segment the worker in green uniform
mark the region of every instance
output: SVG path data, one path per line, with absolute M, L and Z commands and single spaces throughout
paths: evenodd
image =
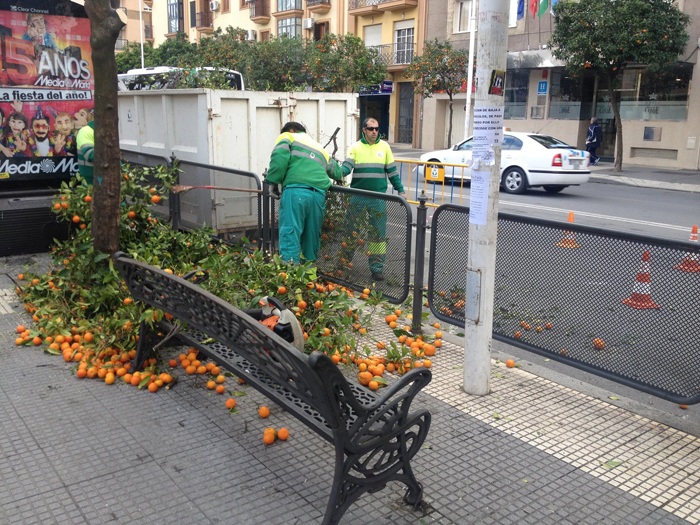
M 304 126 L 296 122 L 289 122 L 283 127 L 273 150 L 266 180 L 271 184 L 281 184 L 283 189 L 281 199 L 279 215 L 279 236 L 280 254 L 283 260 L 300 263 L 300 256 L 307 261 L 315 261 L 321 242 L 321 229 L 324 217 L 326 192 L 332 184 L 330 178 L 342 180 L 343 174 L 342 170 L 335 160 L 315 141 L 307 135 Z
M 363 122 L 361 139 L 352 145 L 342 166 L 344 175 L 352 174 L 351 188 L 386 193 L 389 181 L 399 195 L 405 198 L 405 193 L 391 149 L 388 143 L 379 139 L 379 126 L 376 119 L 368 118 Z M 351 199 L 349 216 L 355 222 L 365 217 L 369 226 L 369 266 L 374 281 L 383 281 L 387 247 L 386 242 L 386 200 L 356 196 Z M 353 258 L 351 253 L 347 258 Z
M 76 137 L 78 158 L 79 171 L 81 176 L 87 184 L 93 184 L 94 168 L 94 122 L 92 121 L 80 129 Z

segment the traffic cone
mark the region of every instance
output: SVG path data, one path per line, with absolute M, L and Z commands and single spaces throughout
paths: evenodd
M 638 272 L 631 297 L 622 300 L 622 303 L 636 309 L 649 309 L 662 308 L 657 304 L 652 300 L 651 295 L 650 262 L 650 255 L 648 251 L 645 251 L 642 256 L 642 260 L 639 272 Z
M 684 272 L 693 273 L 700 273 L 700 263 L 698 254 L 695 252 L 693 253 L 687 253 L 685 257 L 679 265 L 672 266 L 673 268 Z M 690 242 L 698 242 L 698 225 L 693 225 L 690 236 Z
M 578 248 L 581 246 L 575 241 L 575 232 L 571 231 L 564 230 L 564 238 L 555 246 L 565 248 L 569 249 Z M 574 213 L 570 211 L 566 222 L 574 223 Z

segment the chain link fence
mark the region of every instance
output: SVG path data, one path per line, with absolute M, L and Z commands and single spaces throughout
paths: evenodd
M 493 335 L 496 339 L 566 363 L 677 403 L 688 404 L 700 402 L 700 250 L 698 244 L 669 241 L 571 224 L 499 214 L 496 266 Z M 466 268 L 468 250 L 469 208 L 445 204 L 433 216 L 428 290 L 430 307 L 436 318 L 464 327 Z
M 391 195 L 334 186 L 327 192 L 325 218 L 322 229 L 321 246 L 318 255 L 317 265 L 320 273 L 328 279 L 359 291 L 367 288 L 377 290 L 389 301 L 396 304 L 405 301 L 409 293 L 412 221 L 412 211 L 400 197 Z M 380 274 L 383 280 L 374 280 L 373 275 Z

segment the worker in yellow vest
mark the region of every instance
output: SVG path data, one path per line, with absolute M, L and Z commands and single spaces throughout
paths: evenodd
M 368 118 L 363 122 L 361 139 L 350 147 L 342 167 L 344 175 L 352 174 L 351 188 L 386 193 L 389 181 L 399 195 L 405 198 L 405 193 L 391 149 L 388 143 L 379 139 L 379 125 L 376 119 Z M 351 209 L 348 217 L 355 222 L 363 216 L 369 224 L 369 266 L 374 281 L 385 281 L 384 271 L 387 250 L 386 237 L 386 200 L 356 196 L 351 199 Z M 347 258 L 351 259 L 353 254 L 349 254 Z

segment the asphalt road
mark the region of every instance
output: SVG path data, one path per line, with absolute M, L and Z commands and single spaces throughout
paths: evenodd
M 590 182 L 581 186 L 571 186 L 558 194 L 549 194 L 540 188 L 529 189 L 522 195 L 499 194 L 499 211 L 544 219 L 566 221 L 569 211 L 575 212 L 575 223 L 662 238 L 687 241 L 692 225 L 700 223 L 700 194 L 629 186 L 609 183 Z M 415 181 L 414 173 L 410 185 L 409 200 L 416 200 L 417 195 L 426 187 L 428 196 L 434 204 L 452 203 L 468 205 L 470 191 L 468 185 L 462 190 L 456 181 L 453 187 L 449 182 L 444 185 Z M 407 171 L 404 167 L 404 181 L 407 181 Z

